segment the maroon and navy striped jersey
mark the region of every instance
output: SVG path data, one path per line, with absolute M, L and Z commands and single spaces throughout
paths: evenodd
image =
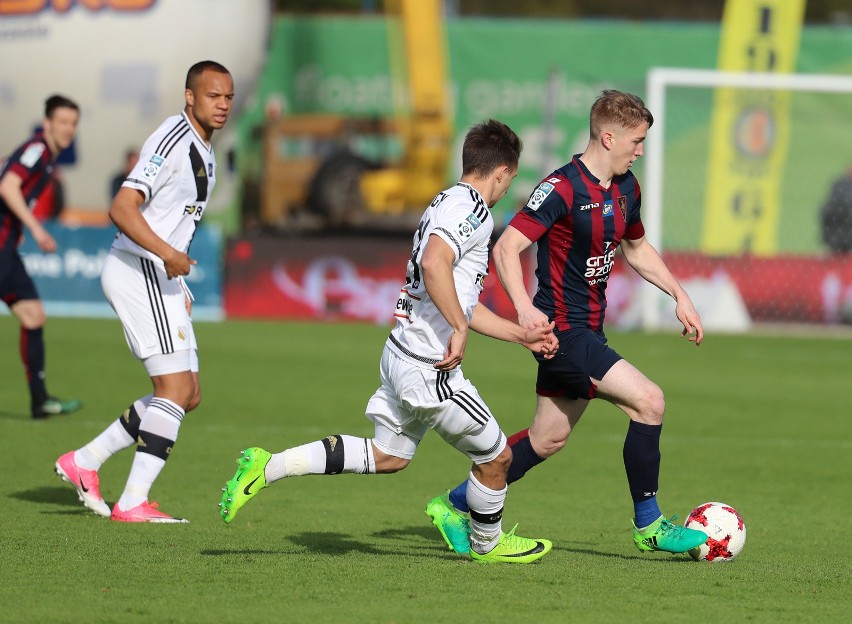
M 606 284 L 613 266 L 616 249 L 623 238 L 634 240 L 645 236 L 640 214 L 640 189 L 638 181 L 630 171 L 613 178 L 609 188 L 603 188 L 576 154 L 570 162 L 552 173 L 537 186 L 525 207 L 509 223 L 530 240 L 538 243 L 536 276 L 538 281 L 537 291 L 533 300 L 534 305 L 556 323 L 559 330 L 582 327 L 602 331 L 606 305 Z
M 31 209 L 41 193 L 50 181 L 55 160 L 41 132 L 38 132 L 17 148 L 9 157 L 0 171 L 0 179 L 9 171 L 18 175 L 23 180 L 21 189 L 25 200 Z M 20 239 L 22 231 L 22 225 L 19 219 L 9 208 L 4 200 L 0 197 L 0 249 L 16 247 Z

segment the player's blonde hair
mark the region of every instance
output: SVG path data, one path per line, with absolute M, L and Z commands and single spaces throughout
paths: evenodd
M 592 139 L 600 138 L 603 127 L 607 125 L 614 125 L 627 129 L 638 127 L 642 122 L 647 122 L 649 127 L 653 124 L 654 120 L 650 111 L 646 108 L 642 99 L 635 95 L 615 90 L 604 90 L 592 106 L 590 114 L 590 134 Z

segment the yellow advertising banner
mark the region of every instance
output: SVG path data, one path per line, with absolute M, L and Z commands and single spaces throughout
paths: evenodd
M 789 92 L 776 90 L 732 88 L 722 87 L 715 91 L 711 127 L 711 137 L 701 243 L 703 251 L 712 254 L 752 253 L 756 255 L 773 255 L 776 251 L 781 182 L 789 144 Z M 795 69 L 806 0 L 727 0 L 724 11 L 718 61 L 718 68 L 723 71 L 792 73 Z

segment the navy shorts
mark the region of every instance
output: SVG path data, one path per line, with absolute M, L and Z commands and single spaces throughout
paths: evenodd
M 16 249 L 2 249 L 0 253 L 0 298 L 10 307 L 19 301 L 39 298 L 35 285 L 27 272 L 19 254 Z
M 591 379 L 601 379 L 622 357 L 607 345 L 607 339 L 603 333 L 584 328 L 579 328 L 566 331 L 555 331 L 559 343 L 559 350 L 555 357 L 548 361 L 536 353 L 535 357 L 539 364 L 536 385 L 536 393 L 542 396 L 565 397 L 571 399 L 591 399 L 595 397 L 596 386 Z

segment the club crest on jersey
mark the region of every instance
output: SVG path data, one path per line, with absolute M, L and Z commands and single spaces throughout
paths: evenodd
M 164 162 L 164 158 L 154 153 L 146 164 L 143 170 L 144 177 L 151 179 L 155 178 Z
M 602 216 L 605 217 L 613 217 L 614 203 L 612 199 L 603 201 Z
M 621 196 L 617 197 L 617 202 L 619 206 L 623 221 L 626 221 L 626 196 Z
M 552 192 L 555 187 L 549 182 L 542 182 L 533 192 L 529 199 L 526 207 L 534 211 L 540 208 L 547 196 Z

